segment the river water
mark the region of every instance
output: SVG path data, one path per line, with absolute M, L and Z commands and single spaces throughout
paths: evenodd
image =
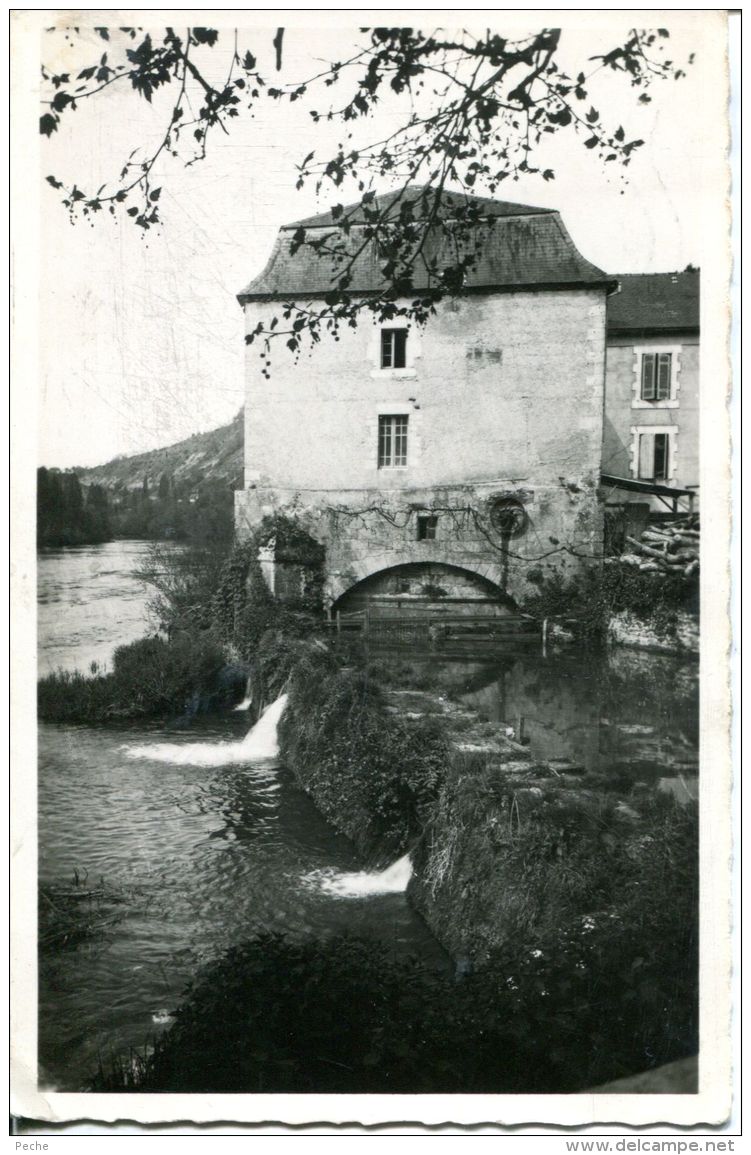
M 84 1090 L 99 1064 L 143 1049 L 167 1023 L 185 988 L 204 962 L 257 931 L 279 931 L 291 935 L 350 933 L 379 938 L 399 957 L 415 954 L 446 967 L 447 957 L 405 900 L 408 863 L 379 876 L 361 872 L 350 842 L 332 829 L 278 761 L 267 741 L 248 750 L 249 714 L 235 712 L 216 720 L 197 719 L 185 726 L 84 727 L 42 724 L 39 737 L 39 864 L 43 947 L 40 952 L 39 1042 L 40 1084 L 62 1090 Z M 46 552 L 39 561 L 40 670 L 58 667 L 87 669 L 92 660 L 106 664 L 114 647 L 145 632 L 147 593 L 131 574 L 145 550 L 141 542 L 122 542 L 100 547 Z M 72 908 L 95 928 L 95 934 L 61 943 L 59 916 Z
M 42 895 L 42 929 L 71 907 L 87 916 L 93 933 L 64 941 L 54 934 L 40 950 L 39 1054 L 41 1084 L 61 1090 L 83 1090 L 101 1061 L 142 1051 L 166 1024 L 184 989 L 203 963 L 258 930 L 323 936 L 346 931 L 386 941 L 397 957 L 415 953 L 441 967 L 447 964 L 442 950 L 407 904 L 404 893 L 409 864 L 400 863 L 381 876 L 360 873 L 350 843 L 331 829 L 275 756 L 270 726 L 248 738 L 248 714 L 236 712 L 219 718 L 192 720 L 190 726 L 162 724 L 99 728 L 42 724 L 39 745 L 39 866 Z M 698 680 L 696 664 L 664 656 L 622 651 L 597 659 L 571 652 L 546 658 L 528 650 L 494 662 L 431 664 L 431 677 L 492 719 L 510 723 L 537 756 L 616 773 L 624 782 L 656 779 L 679 795 L 696 793 Z M 107 664 L 114 647 L 146 632 L 146 591 L 133 574 L 147 547 L 137 541 L 44 552 L 39 561 L 39 666 L 87 669 L 92 661 Z M 425 678 L 426 663 L 416 662 L 414 679 Z
M 149 544 L 142 541 L 116 541 L 100 545 L 41 550 L 37 557 L 38 665 L 40 677 L 56 669 L 89 671 L 92 661 L 102 668 L 109 663 L 115 646 L 135 641 L 148 631 L 147 610 L 148 590 L 136 574 L 148 559 Z

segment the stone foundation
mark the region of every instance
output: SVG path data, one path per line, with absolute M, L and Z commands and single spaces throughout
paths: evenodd
M 676 611 L 676 621 L 675 628 L 668 631 L 660 630 L 654 625 L 627 612 L 619 613 L 611 618 L 608 629 L 608 641 L 610 645 L 634 647 L 661 652 L 698 655 L 700 646 L 700 629 L 698 617 L 683 611 Z
M 490 483 L 437 489 L 297 492 L 259 486 L 236 492 L 236 529 L 240 541 L 248 538 L 264 517 L 283 513 L 325 548 L 324 604 L 331 608 L 346 593 L 373 576 L 403 566 L 444 567 L 443 580 L 429 583 L 449 589 L 449 596 L 500 597 L 517 604 L 531 592 L 526 575 L 532 569 L 571 575 L 582 565 L 582 559 L 602 550 L 602 512 L 597 500 L 596 477 L 590 476 L 573 481 L 561 480 L 531 488 Z M 421 538 L 426 518 L 436 518 L 430 539 Z M 517 518 L 509 523 L 498 516 L 510 505 Z M 464 572 L 448 582 L 445 567 Z

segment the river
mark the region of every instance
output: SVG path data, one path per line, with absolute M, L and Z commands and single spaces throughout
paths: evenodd
M 101 668 L 108 666 L 115 645 L 132 642 L 147 632 L 147 603 L 149 592 L 137 575 L 148 558 L 149 544 L 142 541 L 115 541 L 106 544 L 41 550 L 37 557 L 38 668 L 40 677 L 56 669 L 89 671 L 93 661 Z
M 141 1052 L 164 1026 L 201 964 L 257 930 L 326 935 L 347 931 L 387 941 L 397 958 L 414 952 L 442 967 L 446 956 L 404 899 L 405 869 L 378 876 L 361 873 L 349 842 L 332 830 L 267 746 L 247 738 L 248 714 L 236 712 L 219 718 L 193 720 L 189 726 L 157 724 L 99 728 L 42 724 L 39 745 L 39 858 L 43 934 L 49 932 L 40 954 L 39 1047 L 41 1084 L 61 1090 L 84 1090 L 100 1062 Z M 430 674 L 490 718 L 511 723 L 538 757 L 556 758 L 592 769 L 610 769 L 628 781 L 659 778 L 675 793 L 696 791 L 697 664 L 669 657 L 624 651 L 596 659 L 570 651 L 546 658 L 535 652 L 511 654 L 496 663 L 451 663 Z M 147 591 L 133 575 L 146 548 L 141 542 L 118 542 L 102 546 L 44 552 L 39 562 L 39 668 L 88 669 L 92 661 L 107 665 L 114 647 L 146 631 Z M 72 908 L 88 923 L 90 934 L 61 937 L 59 915 Z M 425 664 L 417 662 L 414 677 L 425 677 Z
M 361 872 L 350 843 L 328 825 L 276 758 L 257 751 L 244 760 L 239 748 L 249 728 L 249 714 L 236 712 L 217 719 L 192 721 L 190 727 L 162 725 L 95 728 L 44 724 L 40 727 L 38 779 L 41 925 L 48 938 L 40 953 L 39 1038 L 40 1084 L 60 1090 L 84 1090 L 100 1062 L 142 1051 L 164 1027 L 184 990 L 203 962 L 257 931 L 282 931 L 289 935 L 350 933 L 375 937 L 389 944 L 397 957 L 413 953 L 447 966 L 447 957 L 405 900 L 405 871 L 378 876 Z M 44 552 L 39 566 L 39 668 L 87 669 L 92 660 L 107 665 L 114 647 L 145 633 L 147 592 L 132 574 L 144 551 L 143 542 L 121 542 L 99 547 Z M 61 942 L 60 922 L 71 907 L 96 933 Z

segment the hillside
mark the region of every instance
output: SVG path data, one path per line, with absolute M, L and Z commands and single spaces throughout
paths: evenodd
M 83 486 L 99 485 L 109 491 L 142 489 L 145 478 L 149 489 L 156 490 L 162 476 L 167 474 L 176 488 L 181 491 L 198 490 L 207 483 L 219 483 L 233 489 L 241 487 L 243 474 L 243 448 L 244 440 L 243 411 L 241 410 L 231 423 L 211 431 L 194 435 L 173 445 L 136 455 L 119 457 L 100 466 L 75 469 Z

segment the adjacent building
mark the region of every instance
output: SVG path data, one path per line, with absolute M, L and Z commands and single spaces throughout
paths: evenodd
M 685 510 L 694 505 L 699 485 L 699 271 L 691 267 L 681 272 L 617 276 L 617 290 L 608 299 L 605 410 L 603 446 L 603 495 L 608 506 L 626 508 L 632 517 L 660 512 Z

